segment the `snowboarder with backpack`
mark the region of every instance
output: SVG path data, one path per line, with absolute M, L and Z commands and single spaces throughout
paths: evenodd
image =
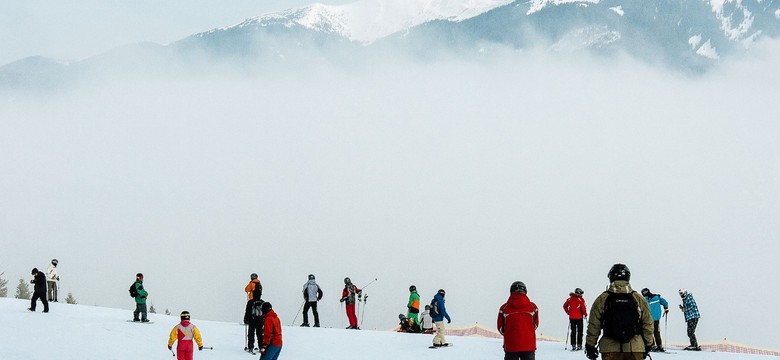
M 320 327 L 319 316 L 318 317 L 317 305 L 318 301 L 322 299 L 323 293 L 321 289 L 317 283 L 313 274 L 309 274 L 307 283 L 303 287 L 303 295 L 305 303 L 303 309 L 303 323 L 299 326 L 305 327 L 309 327 L 308 314 L 309 309 L 311 308 L 314 316 L 314 327 Z
M 451 323 L 451 319 L 445 308 L 445 290 L 439 289 L 431 302 L 431 316 L 433 321 L 436 326 L 436 334 L 433 340 L 433 347 L 442 347 L 449 346 L 444 336 L 445 330 L 444 319 L 447 318 L 447 323 Z
M 573 292 L 570 293 L 568 298 L 563 305 L 564 312 L 569 316 L 569 318 L 571 333 L 570 342 L 571 340 L 571 351 L 577 351 L 582 350 L 583 330 L 584 328 L 583 319 L 587 317 L 587 307 L 584 299 L 583 298 L 584 291 L 580 288 L 576 288 Z
M 702 351 L 698 344 L 695 332 L 700 315 L 696 302 L 694 299 L 692 294 L 685 289 L 680 289 L 678 294 L 682 297 L 683 304 L 679 305 L 684 314 L 687 326 L 687 334 L 689 338 L 690 345 L 682 350 L 698 351 Z
M 407 317 L 415 322 L 419 326 L 420 321 L 419 320 L 418 315 L 420 311 L 420 297 L 418 293 L 415 285 L 410 285 L 409 290 L 410 294 L 409 299 L 407 306 L 408 310 Z
M 616 264 L 611 267 L 607 275 L 610 281 L 608 289 L 598 296 L 592 305 L 587 329 L 585 349 L 587 358 L 594 360 L 598 358 L 600 352 L 605 360 L 640 360 L 646 358 L 653 343 L 653 322 L 648 304 L 641 295 L 632 289 L 630 285 L 630 270 L 625 264 Z
M 345 286 L 342 292 L 342 297 L 339 302 L 345 302 L 346 313 L 350 325 L 346 329 L 359 329 L 358 324 L 356 313 L 356 294 L 360 299 L 362 292 L 362 290 L 358 288 L 352 283 L 350 277 L 345 277 L 344 282 Z
M 505 354 L 504 360 L 535 360 L 536 338 L 535 332 L 539 324 L 539 312 L 538 308 L 527 296 L 527 287 L 522 281 L 514 281 L 510 287 L 510 296 L 507 302 L 500 307 L 497 320 L 497 328 L 503 337 L 503 346 Z
M 282 330 L 280 320 L 272 308 L 272 304 L 266 301 L 262 306 L 262 311 L 264 319 L 262 344 L 260 349 L 261 355 L 260 360 L 277 360 L 282 349 Z
M 136 307 L 135 311 L 133 313 L 133 322 L 149 322 L 147 315 L 147 308 L 146 304 L 148 293 L 144 288 L 143 283 L 144 275 L 141 273 L 137 273 L 136 277 L 136 281 L 132 284 L 129 290 L 130 292 L 130 296 L 135 299 Z
M 168 349 L 171 350 L 174 342 L 178 341 L 176 351 L 176 356 L 177 360 L 192 360 L 194 351 L 192 341 L 194 339 L 198 346 L 198 350 L 202 352 L 203 346 L 201 335 L 199 330 L 195 325 L 190 322 L 190 313 L 187 311 L 183 311 L 180 315 L 180 323 L 173 327 L 170 333 L 168 343 Z
M 247 327 L 247 345 L 244 350 L 253 354 L 254 354 L 255 344 L 255 336 L 257 339 L 258 346 L 262 340 L 263 334 L 263 322 L 264 322 L 262 310 L 262 306 L 265 302 L 261 299 L 250 300 L 250 310 L 247 317 L 243 320 Z
M 660 331 L 660 318 L 667 315 L 668 311 L 668 303 L 661 295 L 652 293 L 648 288 L 645 288 L 640 292 L 648 303 L 654 323 L 654 337 L 655 343 L 651 351 L 658 352 L 664 352 Z

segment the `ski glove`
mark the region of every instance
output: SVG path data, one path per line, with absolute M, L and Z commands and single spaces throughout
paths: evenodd
M 198 349 L 200 351 L 204 350 L 203 349 L 203 346 L 199 346 Z
M 264 345 L 263 347 L 261 347 L 259 351 L 260 351 L 261 355 L 264 355 L 267 349 Z
M 172 350 L 172 346 L 169 345 L 168 348 L 170 350 Z
M 595 346 L 586 344 L 585 346 L 586 356 L 588 359 L 594 360 L 598 358 L 599 356 L 597 348 Z

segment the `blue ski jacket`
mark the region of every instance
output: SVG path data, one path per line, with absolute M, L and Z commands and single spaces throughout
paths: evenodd
M 689 293 L 682 299 L 683 303 L 682 305 L 685 317 L 686 322 L 691 321 L 689 320 L 700 318 L 700 314 L 696 303 L 691 293 Z
M 441 322 L 445 318 L 449 321 L 451 321 L 450 317 L 447 312 L 445 306 L 445 302 L 444 297 L 440 294 L 437 293 L 434 297 L 434 300 L 436 300 L 436 306 L 438 311 L 438 315 L 437 316 L 432 318 L 434 322 Z
M 659 295 L 653 293 L 651 297 L 645 297 L 645 299 L 648 303 L 650 308 L 651 315 L 654 321 L 659 321 L 662 315 L 662 309 L 668 309 L 668 302 L 663 298 Z

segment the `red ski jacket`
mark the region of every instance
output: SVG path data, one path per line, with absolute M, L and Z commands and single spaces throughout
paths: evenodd
M 588 316 L 586 303 L 580 294 L 578 295 L 574 293 L 570 293 L 570 297 L 566 300 L 563 306 L 564 311 L 568 314 L 570 319 L 577 320 L 581 319 Z
M 282 333 L 281 324 L 279 319 L 277 315 L 273 310 L 269 310 L 264 316 L 263 339 L 262 343 L 264 347 L 269 345 L 282 347 Z
M 504 338 L 504 352 L 527 352 L 536 350 L 536 338 L 535 331 L 539 323 L 539 311 L 537 306 L 523 293 L 515 293 L 511 295 L 506 303 L 500 307 L 497 320 L 497 328 Z

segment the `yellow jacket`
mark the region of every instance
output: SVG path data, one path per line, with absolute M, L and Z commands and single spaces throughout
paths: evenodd
M 178 324 L 171 330 L 168 342 L 169 347 L 173 345 L 175 341 L 191 341 L 194 339 L 199 347 L 203 347 L 201 335 L 198 329 L 195 325 L 191 323 L 187 320 L 183 320 Z

